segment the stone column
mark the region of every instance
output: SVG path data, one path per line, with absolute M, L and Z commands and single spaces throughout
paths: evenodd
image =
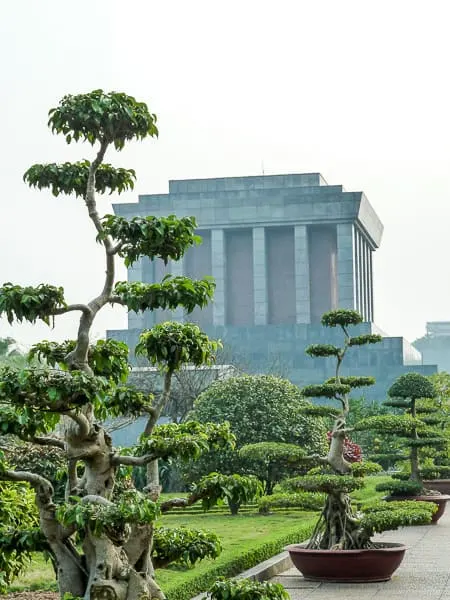
M 256 227 L 252 229 L 253 239 L 253 277 L 254 299 L 254 325 L 267 325 L 268 306 L 267 291 L 267 277 L 266 256 L 265 229 L 262 227 Z
M 307 226 L 303 225 L 296 225 L 294 231 L 295 272 L 296 315 L 296 323 L 307 324 L 311 323 L 310 296 L 310 284 L 309 261 L 308 236 Z
M 372 256 L 372 250 L 369 245 L 367 245 L 368 259 L 368 289 L 369 307 L 369 311 L 368 320 L 373 322 L 374 318 L 373 299 L 373 279 Z
M 178 276 L 182 276 L 184 273 L 184 256 L 179 261 L 175 261 L 171 260 L 170 265 L 169 271 L 174 277 Z M 180 322 L 184 322 L 184 315 L 185 315 L 183 306 L 178 308 L 172 312 L 171 318 L 176 321 Z
M 354 251 L 354 229 L 353 224 L 349 223 L 337 224 L 337 265 L 338 287 L 338 307 L 345 309 L 355 309 L 356 305 L 355 282 Z
M 128 267 L 127 274 L 127 278 L 128 282 L 143 282 L 143 259 L 141 258 L 132 265 L 133 266 Z M 133 311 L 128 311 L 128 329 L 136 329 L 143 330 L 146 326 L 145 321 L 145 317 L 143 313 L 137 313 Z
M 211 229 L 211 250 L 212 276 L 214 277 L 216 285 L 214 296 L 213 309 L 213 324 L 221 326 L 225 325 L 225 288 L 226 266 L 225 237 L 223 229 Z

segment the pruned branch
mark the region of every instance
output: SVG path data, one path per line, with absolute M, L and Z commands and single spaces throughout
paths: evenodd
M 44 505 L 48 504 L 51 502 L 54 490 L 52 484 L 43 476 L 33 473 L 25 471 L 19 471 L 5 470 L 0 472 L 0 480 L 15 482 L 27 482 L 35 489 L 40 501 Z
M 162 513 L 168 512 L 174 508 L 185 508 L 190 506 L 205 497 L 205 493 L 195 493 L 185 498 L 173 498 L 166 501 L 161 504 L 160 507 Z
M 112 255 L 116 255 L 121 249 L 123 246 L 123 242 L 121 241 L 114 246 L 113 246 L 107 250 L 107 253 Z
M 150 455 L 146 455 L 138 457 L 133 456 L 129 456 L 115 455 L 112 460 L 112 464 L 116 466 L 120 465 L 137 467 L 146 465 L 160 457 L 157 455 L 152 454 Z
M 68 411 L 65 415 L 70 418 L 77 424 L 79 428 L 78 435 L 83 438 L 87 437 L 90 431 L 90 424 L 88 419 L 81 413 L 77 413 L 73 411 Z
M 42 437 L 36 436 L 29 439 L 29 441 L 35 444 L 46 446 L 53 446 L 65 450 L 65 444 L 63 440 L 59 438 L 51 437 Z
M 92 313 L 92 311 L 89 306 L 88 306 L 84 304 L 74 304 L 64 307 L 60 308 L 53 311 L 52 314 L 54 316 L 66 314 L 66 313 L 76 311 L 80 311 L 88 315 L 89 317 Z

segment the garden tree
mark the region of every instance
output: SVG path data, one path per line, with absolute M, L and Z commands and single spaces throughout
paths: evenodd
M 143 256 L 153 259 L 178 260 L 189 247 L 200 241 L 195 234 L 196 221 L 189 217 L 136 217 L 129 220 L 111 215 L 99 216 L 96 195 L 133 189 L 135 174 L 132 169 L 119 168 L 103 162 L 108 149 L 122 150 L 128 141 L 157 136 L 156 118 L 144 104 L 125 94 L 96 90 L 91 93 L 65 96 L 49 114 L 49 125 L 54 133 L 63 135 L 67 143 L 85 141 L 96 148 L 94 159 L 62 164 L 36 164 L 27 170 L 23 178 L 30 186 L 51 190 L 54 195 L 72 194 L 83 200 L 105 257 L 105 275 L 97 296 L 86 303 L 68 304 L 62 288 L 43 283 L 34 287 L 5 283 L 0 289 L 0 316 L 5 316 L 10 323 L 41 320 L 50 325 L 58 315 L 75 312 L 80 315 L 77 339 L 61 344 L 44 342 L 33 348 L 32 355 L 45 360 L 47 365 L 21 370 L 6 366 L 0 372 L 1 432 L 41 446 L 60 448 L 65 454 L 67 465 L 66 503 L 55 503 L 53 486 L 47 478 L 28 469 L 17 470 L 0 454 L 0 481 L 29 485 L 34 489 L 39 516 L 40 531 L 15 529 L 23 543 L 15 552 L 32 549 L 34 536 L 44 543 L 56 564 L 59 591 L 88 599 L 108 598 L 112 600 L 163 599 L 164 595 L 155 581 L 151 555 L 154 522 L 158 513 L 170 509 L 171 504 L 157 502 L 159 486 L 154 467 L 158 459 L 173 456 L 198 457 L 203 451 L 229 443 L 233 440 L 226 425 L 182 424 L 169 429 L 156 425 L 170 390 L 171 376 L 183 363 L 202 364 L 212 360 L 216 345 L 191 324 L 161 324 L 141 335 L 138 351 L 164 370 L 164 394 L 155 403 L 150 396 L 126 388 L 125 383 L 129 370 L 126 345 L 110 340 L 90 344 L 91 327 L 98 312 L 108 304 L 124 306 L 135 312 L 159 309 L 171 310 L 181 306 L 188 312 L 205 305 L 212 297 L 214 286 L 210 278 L 194 281 L 187 278 L 167 276 L 162 282 L 152 284 L 115 282 L 115 259 L 120 256 L 128 267 Z M 119 453 L 114 450 L 110 437 L 100 422 L 125 414 L 148 414 L 148 422 L 143 436 L 135 448 Z M 148 485 L 151 494 L 145 496 L 130 488 L 118 497 L 114 495 L 117 473 L 121 468 L 151 464 Z M 3 559 L 11 552 L 11 545 L 0 544 Z
M 206 511 L 216 505 L 219 500 L 226 500 L 232 515 L 237 515 L 241 506 L 249 503 L 255 500 L 261 496 L 263 492 L 262 486 L 259 480 L 255 477 L 236 474 L 226 475 L 214 472 L 200 479 L 197 484 L 193 484 L 191 496 L 198 497 L 202 497 L 202 506 Z
M 278 442 L 298 445 L 308 453 L 319 453 L 326 450 L 326 427 L 321 420 L 303 414 L 302 409 L 312 404 L 302 397 L 299 388 L 288 381 L 271 375 L 242 375 L 213 383 L 196 401 L 190 417 L 201 422 L 230 423 L 231 429 L 236 437 L 236 449 L 245 445 L 266 442 Z M 225 474 L 252 472 L 250 463 L 236 452 L 227 450 L 203 454 L 202 459 L 187 467 L 187 476 L 190 481 L 197 479 L 200 474 L 215 470 Z
M 423 490 L 422 477 L 420 469 L 420 452 L 430 448 L 442 448 L 447 446 L 447 440 L 440 427 L 442 416 L 436 402 L 436 391 L 431 381 L 426 377 L 417 373 L 407 373 L 399 377 L 388 391 L 389 399 L 383 403 L 389 407 L 400 409 L 403 414 L 393 415 L 385 415 L 369 417 L 359 423 L 358 427 L 362 429 L 370 428 L 390 437 L 396 438 L 403 449 L 403 455 L 396 455 L 396 460 L 406 460 L 409 464 L 409 473 L 394 474 L 394 480 L 377 486 L 378 491 L 388 490 L 393 495 L 407 496 L 420 494 Z
M 314 457 L 318 466 L 308 475 L 291 481 L 292 489 L 317 492 L 326 494 L 325 505 L 308 543 L 308 548 L 317 549 L 357 549 L 374 547 L 370 539 L 374 531 L 382 531 L 410 523 L 430 522 L 432 509 L 421 506 L 410 507 L 408 503 L 392 506 L 387 503 L 374 507 L 364 514 L 356 513 L 352 507 L 349 493 L 364 486 L 363 474 L 374 470 L 378 467 L 372 463 L 357 462 L 351 463 L 345 459 L 345 442 L 350 430 L 346 423 L 350 411 L 349 396 L 352 390 L 373 384 L 375 380 L 371 377 L 340 376 L 340 369 L 347 353 L 352 347 L 375 343 L 381 340 L 380 336 L 370 334 L 355 336 L 351 336 L 349 332 L 351 326 L 361 324 L 362 318 L 355 310 L 335 310 L 323 315 L 322 324 L 326 327 L 340 327 L 343 335 L 343 343 L 341 347 L 329 344 L 314 344 L 305 349 L 309 355 L 315 357 L 334 357 L 336 361 L 335 377 L 320 385 L 311 385 L 303 388 L 302 392 L 306 397 L 325 398 L 337 404 L 337 408 L 331 405 L 316 405 L 303 410 L 312 415 L 333 414 L 335 418 L 328 453 L 321 457 Z
M 264 483 L 264 493 L 268 495 L 272 494 L 274 488 L 277 483 L 298 471 L 299 461 L 305 457 L 306 453 L 304 449 L 294 444 L 275 442 L 261 442 L 254 444 L 248 444 L 239 449 L 239 456 L 248 462 L 248 469 Z

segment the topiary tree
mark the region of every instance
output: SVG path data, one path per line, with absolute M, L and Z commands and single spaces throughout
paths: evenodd
M 370 377 L 341 377 L 340 368 L 350 347 L 380 342 L 381 338 L 377 335 L 351 336 L 349 332 L 351 326 L 357 325 L 362 322 L 362 317 L 354 310 L 335 310 L 323 315 L 322 324 L 327 327 L 339 327 L 343 334 L 343 345 L 339 347 L 333 345 L 315 344 L 307 348 L 306 352 L 312 357 L 334 357 L 336 361 L 336 373 L 334 378 L 320 385 L 311 385 L 304 388 L 303 393 L 306 397 L 324 398 L 336 404 L 338 408 L 328 405 L 320 405 L 303 409 L 310 414 L 335 414 L 335 419 L 331 434 L 331 440 L 327 456 L 315 457 L 319 468 L 315 468 L 312 474 L 291 481 L 291 488 L 327 494 L 325 504 L 308 544 L 309 549 L 359 549 L 371 547 L 370 539 L 373 533 L 395 528 L 410 523 L 429 522 L 434 509 L 410 507 L 408 502 L 400 507 L 389 507 L 387 503 L 366 514 L 356 513 L 351 504 L 350 493 L 364 486 L 363 473 L 373 471 L 373 465 L 362 462 L 350 463 L 345 457 L 346 439 L 351 430 L 347 425 L 347 419 L 350 411 L 349 396 L 352 390 L 374 384 L 374 379 Z
M 186 363 L 197 365 L 210 363 L 217 347 L 193 324 L 163 323 L 142 334 L 136 351 L 165 372 L 164 394 L 156 403 L 151 396 L 125 387 L 129 370 L 127 345 L 111 340 L 90 343 L 91 328 L 99 311 L 107 305 L 121 305 L 135 312 L 182 307 L 188 312 L 208 304 L 215 286 L 209 278 L 193 281 L 187 278 L 167 276 L 161 283 L 115 282 L 115 260 L 119 255 L 128 267 L 142 257 L 177 261 L 191 245 L 199 243 L 195 220 L 189 217 L 136 217 L 129 220 L 112 215 L 99 216 L 96 195 L 133 189 L 136 172 L 103 162 L 108 149 L 122 150 L 128 141 L 157 136 L 156 118 L 146 105 L 123 93 L 96 90 L 91 93 L 65 96 L 49 114 L 49 125 L 54 133 L 63 135 L 67 143 L 86 141 L 97 149 L 94 159 L 62 164 L 35 164 L 23 176 L 28 185 L 49 190 L 56 196 L 67 194 L 82 198 L 105 255 L 105 275 L 98 295 L 86 303 L 68 304 L 61 287 L 45 284 L 24 287 L 7 282 L 0 289 L 0 315 L 9 321 L 54 323 L 56 316 L 76 311 L 80 316 L 77 338 L 63 343 L 43 342 L 35 346 L 30 354 L 46 363 L 19 370 L 7 365 L 0 370 L 1 433 L 40 446 L 60 449 L 65 458 L 67 483 L 64 502 L 57 504 L 51 480 L 29 468 L 31 463 L 17 470 L 0 454 L 0 481 L 20 486 L 29 485 L 34 489 L 40 528 L 22 530 L 18 520 L 13 539 L 0 534 L 0 563 L 9 565 L 5 582 L 18 571 L 13 562 L 20 555 L 45 546 L 56 566 L 60 594 L 115 600 L 164 599 L 164 595 L 155 581 L 151 553 L 155 519 L 160 512 L 171 509 L 171 504 L 160 503 L 157 459 L 174 457 L 195 458 L 208 449 L 233 443 L 228 426 L 189 423 L 171 427 L 156 425 L 168 396 L 173 373 Z M 146 431 L 135 447 L 118 452 L 112 446 L 112 440 L 101 423 L 107 418 L 148 414 Z M 124 485 L 122 493 L 116 493 L 116 481 L 120 469 L 149 465 L 146 495 Z
M 239 449 L 239 456 L 248 462 L 248 469 L 264 483 L 264 493 L 268 495 L 272 494 L 275 485 L 299 469 L 299 463 L 306 455 L 305 450 L 294 444 L 271 442 L 262 442 L 254 444 L 248 444 Z
M 299 388 L 287 380 L 269 375 L 243 375 L 215 382 L 197 398 L 190 416 L 201 422 L 230 423 L 231 429 L 236 437 L 236 449 L 246 445 L 270 442 L 288 443 L 298 445 L 307 453 L 317 453 L 324 452 L 327 446 L 325 425 L 321 420 L 302 413 L 302 408 L 312 405 L 302 397 Z M 190 482 L 211 471 L 217 470 L 224 474 L 243 473 L 262 473 L 253 462 L 236 452 L 227 451 L 207 453 L 198 461 L 185 469 L 187 478 Z
M 395 438 L 403 449 L 403 453 L 396 456 L 396 460 L 409 461 L 409 472 L 392 475 L 395 480 L 377 485 L 379 491 L 389 490 L 393 496 L 414 496 L 423 492 L 422 475 L 420 467 L 420 455 L 425 449 L 446 447 L 448 440 L 443 434 L 441 427 L 442 416 L 439 407 L 435 401 L 437 393 L 431 381 L 426 377 L 417 373 L 407 373 L 399 377 L 388 391 L 389 400 L 384 402 L 385 406 L 399 409 L 404 414 L 392 415 L 383 415 L 376 417 L 370 417 L 360 422 L 359 428 L 371 428 Z

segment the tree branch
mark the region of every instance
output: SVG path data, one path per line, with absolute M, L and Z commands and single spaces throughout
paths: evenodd
M 32 437 L 29 441 L 36 444 L 46 446 L 52 446 L 65 450 L 65 443 L 62 439 L 51 437 Z
M 113 246 L 107 250 L 107 253 L 113 255 L 117 254 L 119 252 L 123 245 L 123 241 L 119 241 L 115 246 Z
M 47 479 L 40 475 L 25 471 L 16 471 L 6 470 L 4 471 L 0 471 L 0 480 L 16 482 L 28 482 L 36 491 L 42 504 L 47 504 L 51 502 L 53 494 L 53 486 Z
M 79 428 L 78 435 L 83 438 L 87 437 L 90 431 L 90 424 L 87 418 L 83 414 L 72 411 L 68 411 L 65 415 L 69 417 L 77 424 Z
M 125 305 L 125 304 L 121 297 L 116 295 L 112 295 L 107 299 L 108 303 L 115 304 L 119 304 L 123 306 Z
M 65 314 L 69 312 L 76 311 L 80 311 L 88 315 L 89 316 L 91 315 L 92 311 L 87 305 L 83 304 L 73 304 L 71 305 L 66 306 L 68 307 L 59 308 L 52 312 L 52 316 L 55 316 Z
M 112 459 L 112 464 L 116 466 L 120 465 L 131 466 L 144 466 L 160 457 L 156 455 L 146 455 L 138 457 L 132 456 L 127 456 L 115 455 Z
M 160 506 L 162 512 L 168 512 L 172 509 L 178 507 L 183 508 L 188 507 L 205 497 L 207 495 L 204 493 L 199 493 L 197 494 L 192 494 L 186 498 L 173 498 L 164 502 Z

